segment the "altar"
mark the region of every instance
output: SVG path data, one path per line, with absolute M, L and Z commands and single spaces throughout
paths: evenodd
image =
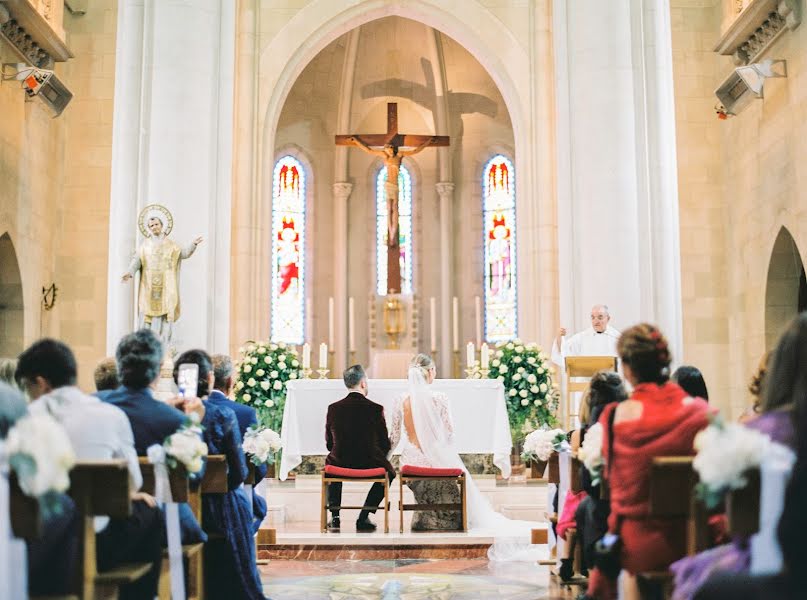
M 448 399 L 454 425 L 454 441 L 459 454 L 493 454 L 493 463 L 506 479 L 511 474 L 510 455 L 512 444 L 503 385 L 500 381 L 474 379 L 458 380 L 434 380 L 433 390 L 445 393 Z M 341 379 L 299 380 L 287 382 L 287 395 L 282 424 L 283 449 L 279 477 L 284 481 L 290 472 L 301 463 L 303 456 L 328 454 L 325 444 L 325 426 L 327 406 L 347 396 L 347 391 Z M 396 399 L 407 393 L 406 380 L 380 380 L 370 379 L 369 384 L 369 399 L 384 406 L 388 422 Z

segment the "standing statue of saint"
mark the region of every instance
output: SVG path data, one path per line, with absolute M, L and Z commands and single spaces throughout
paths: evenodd
M 141 211 L 138 221 L 139 229 L 146 239 L 139 247 L 126 272 L 122 277 L 122 282 L 128 282 L 139 270 L 141 275 L 138 292 L 138 310 L 140 326 L 152 329 L 160 338 L 168 349 L 172 338 L 173 324 L 178 320 L 180 313 L 179 278 L 181 260 L 189 258 L 204 239 L 198 236 L 187 247 L 182 248 L 168 237 L 173 227 L 173 218 L 168 209 L 160 205 L 153 204 L 147 206 Z

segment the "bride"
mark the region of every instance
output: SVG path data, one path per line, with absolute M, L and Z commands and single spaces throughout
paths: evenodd
M 496 512 L 480 491 L 464 465 L 454 445 L 453 426 L 447 398 L 443 393 L 433 391 L 430 387 L 436 376 L 436 367 L 431 357 L 425 354 L 418 354 L 411 362 L 408 373 L 408 394 L 403 397 L 396 408 L 391 429 L 393 433 L 392 448 L 396 447 L 399 437 L 404 438 L 400 459 L 401 465 L 443 468 L 459 468 L 466 472 L 467 515 L 471 533 L 495 535 L 496 540 L 489 552 L 490 560 L 535 560 L 534 553 L 528 551 L 531 528 L 540 527 L 539 523 L 511 520 Z

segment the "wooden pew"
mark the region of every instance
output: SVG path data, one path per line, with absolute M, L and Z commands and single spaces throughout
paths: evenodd
M 255 538 L 255 549 L 256 563 L 259 565 L 270 563 L 268 559 L 258 559 L 258 545 L 275 545 L 277 541 L 276 529 L 272 528 L 266 528 L 264 529 L 259 529 Z M 261 482 L 256 476 L 256 465 L 247 459 L 248 471 L 247 477 L 243 484 L 252 486 L 252 494 L 256 493 L 254 488 Z
M 117 599 L 119 587 L 137 580 L 148 572 L 151 567 L 149 563 L 131 564 L 124 564 L 103 573 L 98 573 L 96 559 L 96 534 L 94 528 L 94 516 L 107 516 L 111 518 L 127 518 L 131 511 L 131 494 L 128 467 L 125 460 L 107 461 L 78 462 L 70 472 L 70 487 L 69 494 L 75 502 L 81 525 L 78 543 L 78 568 L 71 586 L 73 592 L 83 599 L 106 598 Z
M 748 482 L 747 486 L 743 489 L 727 492 L 726 497 L 726 515 L 728 522 L 728 529 L 731 536 L 741 536 L 746 539 L 759 531 L 760 496 L 761 490 L 761 476 L 759 468 L 748 471 L 746 475 Z
M 693 456 L 674 456 L 672 457 L 657 457 L 653 459 L 650 475 L 649 514 L 651 518 L 662 519 L 671 521 L 681 528 L 679 538 L 682 544 L 677 550 L 681 556 L 692 555 L 709 547 L 709 534 L 705 507 L 695 498 L 695 486 L 698 480 L 697 475 L 692 466 Z M 672 592 L 672 574 L 667 570 L 638 574 L 639 581 L 662 588 L 663 598 L 669 598 Z

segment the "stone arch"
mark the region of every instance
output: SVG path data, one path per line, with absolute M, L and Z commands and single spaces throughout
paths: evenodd
M 779 231 L 772 249 L 768 270 L 765 295 L 765 338 L 767 351 L 772 349 L 786 326 L 798 313 L 807 310 L 807 279 L 803 262 L 794 239 L 787 228 L 783 226 Z
M 14 245 L 9 234 L 5 232 L 0 238 L 0 329 L 3 333 L 0 337 L 0 357 L 15 357 L 24 350 L 24 306 L 21 274 Z

